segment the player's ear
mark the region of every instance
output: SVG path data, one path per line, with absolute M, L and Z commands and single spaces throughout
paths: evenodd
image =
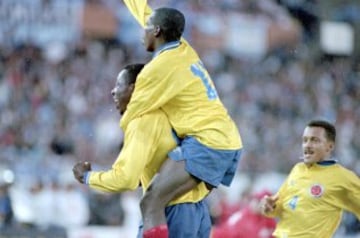
M 135 83 L 131 83 L 130 85 L 129 83 L 128 90 L 128 91 L 133 92 L 135 87 Z
M 156 25 L 155 27 L 154 25 L 154 31 L 153 32 L 155 33 L 153 33 L 155 37 L 158 37 L 160 35 L 161 31 L 161 30 L 160 26 Z
M 328 148 L 330 152 L 333 151 L 335 146 L 333 142 L 329 143 L 329 144 Z

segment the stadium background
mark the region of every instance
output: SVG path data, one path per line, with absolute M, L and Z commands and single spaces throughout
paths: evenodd
M 141 46 L 141 30 L 119 0 L 1 0 L 0 6 L 0 214 L 7 211 L 4 195 L 9 194 L 14 216 L 10 223 L 0 217 L 0 234 L 9 236 L 14 235 L 60 237 L 134 237 L 139 219 L 138 202 L 140 191 L 113 195 L 97 193 L 77 184 L 72 176 L 71 167 L 77 160 L 90 160 L 96 169 L 106 169 L 111 165 L 121 147 L 122 135 L 118 127 L 119 116 L 113 105 L 110 93 L 119 70 L 128 63 L 145 62 L 151 57 Z M 214 221 L 239 204 L 250 194 L 265 189 L 275 192 L 293 164 L 297 162 L 301 153 L 301 136 L 305 123 L 312 118 L 324 118 L 335 122 L 338 130 L 336 158 L 360 175 L 360 5 L 359 1 L 317 0 L 227 0 L 223 1 L 209 0 L 159 0 L 149 2 L 154 7 L 166 5 L 176 7 L 184 12 L 187 20 L 185 37 L 199 53 L 217 86 L 220 96 L 238 125 L 244 141 L 245 150 L 235 182 L 230 189 L 220 188 L 208 198 Z M 352 218 L 347 213 L 336 237 L 357 237 L 357 233 L 350 235 Z

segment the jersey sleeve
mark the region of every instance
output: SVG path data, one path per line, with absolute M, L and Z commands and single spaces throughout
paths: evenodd
M 158 141 L 158 131 L 155 126 L 150 125 L 147 123 L 142 123 L 143 118 L 137 118 L 131 122 L 125 132 L 124 143 L 123 147 L 117 159 L 110 170 L 106 171 L 90 172 L 89 174 L 88 183 L 91 188 L 102 191 L 109 192 L 119 192 L 136 189 L 139 185 L 140 178 L 148 161 L 153 157 L 156 147 L 155 143 Z
M 125 4 L 130 12 L 142 27 L 144 28 L 147 20 L 151 14 L 152 13 L 152 9 L 148 6 L 147 1 L 148 0 L 123 0 Z
M 360 178 L 354 173 L 350 171 L 346 171 L 346 180 L 344 183 L 346 187 L 345 188 L 346 192 L 345 194 L 345 198 L 343 202 L 344 209 L 352 213 L 357 216 L 357 217 L 360 222 Z

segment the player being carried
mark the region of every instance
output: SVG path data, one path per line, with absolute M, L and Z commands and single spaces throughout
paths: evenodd
M 217 187 L 221 184 L 229 186 L 236 171 L 242 148 L 242 141 L 237 127 L 220 100 L 215 89 L 214 84 L 196 52 L 182 37 L 185 25 L 184 15 L 178 10 L 171 8 L 160 8 L 152 11 L 145 0 L 123 0 L 129 10 L 144 29 L 144 37 L 143 42 L 147 51 L 153 52 L 153 58 L 144 68 L 138 76 L 134 92 L 126 111 L 121 121 L 121 128 L 126 129 L 131 121 L 160 108 L 167 116 L 176 136 L 181 140 L 181 144 L 174 150 L 168 154 L 170 159 L 165 162 L 159 174 L 154 180 L 142 199 L 141 204 L 141 209 L 144 225 L 144 237 L 148 238 L 153 237 L 160 238 L 168 236 L 164 211 L 165 206 L 174 198 L 188 191 L 198 185 L 200 181 L 204 181 L 209 188 Z M 176 237 L 176 234 L 168 234 L 172 237 Z

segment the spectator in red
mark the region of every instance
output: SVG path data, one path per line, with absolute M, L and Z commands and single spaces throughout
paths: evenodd
M 263 196 L 271 194 L 269 191 L 263 191 L 258 193 L 253 194 L 248 204 L 232 214 L 226 221 L 214 227 L 211 234 L 211 238 L 220 238 L 224 237 L 231 238 L 271 238 L 277 222 L 273 219 L 262 216 L 260 211 L 257 205 Z

